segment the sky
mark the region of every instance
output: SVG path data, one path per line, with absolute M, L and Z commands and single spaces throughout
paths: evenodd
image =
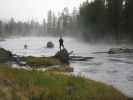
M 35 20 L 39 21 L 41 23 L 45 17 L 45 19 L 47 18 L 47 14 L 50 9 L 57 15 L 58 12 L 62 12 L 65 7 L 68 7 L 70 14 L 71 12 L 74 7 L 78 8 L 80 5 L 81 4 L 85 1 L 87 0 L 0 0 L 0 20 L 5 21 L 9 21 L 12 17 L 16 20 L 14 21 L 27 21 L 32 19 L 33 18 Z

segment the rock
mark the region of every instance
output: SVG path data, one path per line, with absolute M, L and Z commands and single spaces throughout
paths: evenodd
M 129 98 L 126 100 L 133 100 L 133 98 Z
M 125 49 L 119 48 L 109 48 L 111 49 L 107 52 L 110 54 L 114 54 L 123 53 L 133 53 L 133 49 L 129 49 L 125 47 L 123 48 Z
M 62 50 L 57 52 L 54 56 L 54 58 L 57 58 L 63 62 L 67 62 L 69 59 L 69 54 L 66 49 L 62 49 Z
M 10 51 L 8 51 L 2 48 L 0 48 L 0 60 L 5 60 L 10 58 L 14 56 L 13 55 Z
M 5 78 L 2 79 L 4 80 L 2 80 L 4 85 L 7 86 L 11 86 L 9 87 L 15 88 L 15 86 L 9 79 Z
M 68 94 L 70 94 L 74 92 L 74 88 L 72 87 L 67 87 L 66 92 L 67 90 Z
M 118 48 L 109 48 L 111 49 L 107 52 L 110 54 L 123 53 L 123 50 Z
M 47 44 L 47 48 L 54 48 L 54 44 L 52 42 L 48 42 Z

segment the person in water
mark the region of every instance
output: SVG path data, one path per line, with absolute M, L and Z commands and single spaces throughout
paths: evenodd
M 28 47 L 25 43 L 24 47 L 27 48 Z
M 59 41 L 60 45 L 60 49 L 61 51 L 61 46 L 64 48 L 63 42 L 65 41 L 61 38 L 63 37 L 60 37 Z

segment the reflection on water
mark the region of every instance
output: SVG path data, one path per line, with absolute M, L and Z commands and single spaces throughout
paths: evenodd
M 68 52 L 75 51 L 70 55 L 75 56 L 93 57 L 95 58 L 87 61 L 71 61 L 70 64 L 71 62 L 70 66 L 74 67 L 74 74 L 76 74 L 76 75 L 80 72 L 87 77 L 98 81 L 101 81 L 110 85 L 112 85 L 124 93 L 129 96 L 133 96 L 133 71 L 133 54 L 109 54 L 105 53 L 93 54 L 90 53 L 94 52 L 106 52 L 111 48 L 124 48 L 122 47 L 132 48 L 133 46 L 130 44 L 105 44 L 101 43 L 99 44 L 89 43 L 85 43 L 75 39 L 69 38 L 65 38 L 64 36 L 64 45 Z M 26 56 L 32 55 L 30 56 L 53 56 L 58 50 L 59 52 L 59 47 L 58 38 L 46 37 L 24 37 L 26 38 L 21 38 L 7 39 L 6 41 L 0 42 L 0 47 L 2 47 L 6 49 L 7 50 L 12 51 L 13 54 L 16 54 L 21 56 L 25 55 Z M 54 48 L 46 48 L 46 44 L 50 41 L 53 42 L 54 46 Z M 28 45 L 28 48 L 26 49 L 23 47 L 25 43 L 26 44 Z M 30 67 L 28 67 L 26 68 L 30 69 Z M 14 65 L 14 67 L 18 67 L 16 66 Z

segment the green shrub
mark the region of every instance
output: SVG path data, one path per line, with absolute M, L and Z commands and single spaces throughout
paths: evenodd
M 60 64 L 60 60 L 55 58 L 51 58 L 47 57 L 49 58 L 43 58 L 39 57 L 37 58 L 30 58 L 27 62 L 28 65 L 40 65 L 51 66 Z

